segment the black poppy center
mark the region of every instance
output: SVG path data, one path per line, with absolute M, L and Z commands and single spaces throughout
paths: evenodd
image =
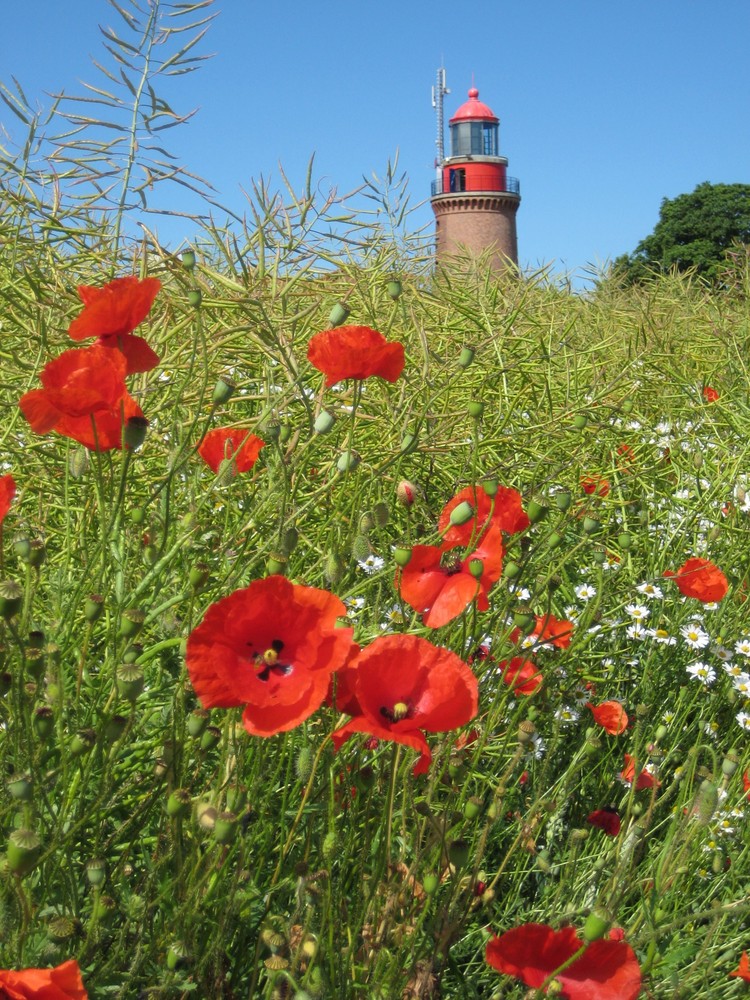
M 380 710 L 380 714 L 391 723 L 398 722 L 412 717 L 414 713 L 411 705 L 405 702 L 398 701 L 391 706 L 381 706 Z
M 263 653 L 255 653 L 253 659 L 257 671 L 256 675 L 259 680 L 266 681 L 273 675 L 278 676 L 287 676 L 293 672 L 293 664 L 281 661 L 280 655 L 284 647 L 284 642 L 275 638 Z

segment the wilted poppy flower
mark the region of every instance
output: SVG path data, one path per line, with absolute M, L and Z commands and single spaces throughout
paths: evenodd
M 439 531 L 444 532 L 443 545 L 468 545 L 478 540 L 487 524 L 495 525 L 508 534 L 516 534 L 529 527 L 530 521 L 522 507 L 522 499 L 519 493 L 512 488 L 500 486 L 494 498 L 490 497 L 481 485 L 465 487 L 444 506 L 438 521 Z M 474 510 L 474 515 L 462 525 L 450 525 L 450 516 L 453 510 L 464 502 L 468 502 Z
M 488 942 L 486 950 L 486 961 L 499 972 L 519 979 L 531 988 L 538 988 L 557 970 L 583 948 L 585 943 L 571 926 L 555 931 L 548 925 L 529 923 L 508 931 Z M 623 941 L 602 939 L 591 942 L 578 958 L 556 976 L 566 1000 L 636 1000 L 641 989 L 641 974 L 637 959 L 631 947 Z
M 743 951 L 739 963 L 738 968 L 734 971 L 729 973 L 729 977 L 737 977 L 742 979 L 746 982 L 750 982 L 750 962 L 746 951 Z
M 0 994 L 10 1000 L 87 1000 L 88 996 L 83 983 L 78 963 L 72 959 L 54 968 L 50 969 L 29 969 L 18 971 L 8 971 L 0 970 Z
M 580 483 L 583 492 L 589 495 L 597 495 L 601 497 L 606 497 L 609 493 L 610 489 L 610 485 L 607 479 L 598 475 L 592 475 L 581 478 Z
M 720 397 L 718 391 L 708 385 L 703 388 L 702 393 L 703 398 L 705 402 L 710 403 L 716 402 Z
M 237 473 L 243 473 L 252 469 L 265 442 L 246 429 L 234 428 L 218 428 L 209 431 L 199 445 L 198 452 L 214 473 L 218 473 L 221 463 L 226 459 L 233 459 Z
M 588 823 L 602 830 L 609 836 L 617 836 L 620 831 L 621 823 L 618 813 L 613 807 L 606 807 L 601 809 L 592 811 L 587 818 Z
M 412 549 L 409 564 L 397 574 L 396 583 L 403 600 L 416 610 L 423 613 L 423 623 L 431 628 L 437 628 L 456 618 L 476 598 L 479 611 L 486 611 L 489 607 L 487 592 L 499 578 L 502 566 L 503 547 L 499 528 L 493 526 L 484 535 L 478 547 L 467 558 L 463 558 L 460 549 L 443 546 L 415 545 Z M 480 571 L 477 577 L 472 572 L 472 568 Z
M 72 339 L 78 341 L 97 336 L 99 346 L 118 348 L 127 358 L 127 374 L 148 371 L 156 366 L 160 359 L 142 337 L 132 335 L 132 331 L 145 319 L 161 286 L 161 282 L 154 277 L 141 280 L 134 276 L 115 279 L 102 287 L 88 286 L 78 286 L 78 293 L 85 307 L 70 326 L 68 332 Z
M 143 417 L 143 412 L 126 391 L 125 382 L 127 362 L 120 350 L 95 346 L 88 348 L 67 350 L 45 366 L 40 376 L 43 388 L 25 393 L 18 404 L 34 432 L 43 434 L 53 430 L 77 441 L 92 450 L 104 451 L 122 447 L 123 426 L 132 417 Z
M 565 649 L 569 647 L 572 637 L 574 625 L 569 621 L 557 619 L 554 615 L 549 614 L 541 616 L 535 616 L 535 624 L 533 629 L 526 638 L 537 645 L 551 644 L 560 649 Z M 510 642 L 516 644 L 522 637 L 521 629 L 515 628 L 510 635 Z
M 540 687 L 544 679 L 539 668 L 530 661 L 519 657 L 514 657 L 508 661 L 502 661 L 498 664 L 504 683 L 511 687 L 516 694 L 531 695 Z
M 704 603 L 711 603 L 720 601 L 726 594 L 728 589 L 728 582 L 722 571 L 714 564 L 708 560 L 700 558 L 689 558 L 676 572 L 668 570 L 663 573 L 665 577 L 674 579 L 678 588 L 683 595 L 695 598 Z
M 283 576 L 271 576 L 256 581 L 211 605 L 200 624 L 190 634 L 187 645 L 186 662 L 192 684 L 204 708 L 244 706 L 243 723 L 248 732 L 260 736 L 269 736 L 294 728 L 317 710 L 326 698 L 331 675 L 345 663 L 352 641 L 352 628 L 336 628 L 336 620 L 346 614 L 346 607 L 337 597 L 320 589 L 293 584 Z
M 604 728 L 606 732 L 612 735 L 621 735 L 628 727 L 628 717 L 619 701 L 606 701 L 597 706 L 587 701 L 586 705 L 591 711 L 596 723 Z
M 16 484 L 12 475 L 8 474 L 0 477 L 0 525 L 10 509 L 12 501 L 16 494 Z
M 401 743 L 419 752 L 420 757 L 412 772 L 416 775 L 426 773 L 431 761 L 431 754 L 423 732 L 442 732 L 462 726 L 475 717 L 478 705 L 478 683 L 470 668 L 454 653 L 413 635 L 388 635 L 377 638 L 361 651 L 353 665 L 357 673 L 353 691 L 362 712 L 331 735 L 337 750 L 353 733 L 366 733 L 377 738 Z
M 312 365 L 326 375 L 326 387 L 348 378 L 361 379 L 377 376 L 394 383 L 403 371 L 405 361 L 403 345 L 399 342 L 389 343 L 377 330 L 362 326 L 343 326 L 315 334 L 309 341 L 307 356 Z
M 641 770 L 636 779 L 635 770 L 635 760 L 630 754 L 624 753 L 625 767 L 620 773 L 622 780 L 630 784 L 635 780 L 637 791 L 646 788 L 660 787 L 661 784 L 652 773 L 645 769 Z

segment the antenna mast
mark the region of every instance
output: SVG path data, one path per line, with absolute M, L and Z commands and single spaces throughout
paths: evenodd
M 439 169 L 444 158 L 444 126 L 443 103 L 444 95 L 451 93 L 446 84 L 446 76 L 445 69 L 442 67 L 437 70 L 436 84 L 432 89 L 432 106 L 436 109 L 437 121 L 437 133 L 436 144 L 437 150 L 436 167 Z

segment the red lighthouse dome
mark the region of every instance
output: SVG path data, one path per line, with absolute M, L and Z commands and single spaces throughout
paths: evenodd
M 456 112 L 449 121 L 451 125 L 459 120 L 476 119 L 481 119 L 490 121 L 494 123 L 498 123 L 498 119 L 489 107 L 478 99 L 479 93 L 477 88 L 473 87 L 468 91 L 468 99 Z

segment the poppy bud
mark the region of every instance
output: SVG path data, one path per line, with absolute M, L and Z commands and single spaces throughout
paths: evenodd
M 119 695 L 134 704 L 146 685 L 143 670 L 136 664 L 123 664 L 117 669 L 116 676 L 116 685 Z
M 193 250 L 188 249 L 182 252 L 181 257 L 182 265 L 184 269 L 190 272 L 194 269 L 196 262 L 196 257 Z
M 484 405 L 483 401 L 473 400 L 468 403 L 467 410 L 470 416 L 476 419 L 480 418 L 483 414 L 484 410 Z
M 414 504 L 418 494 L 418 489 L 415 484 L 407 480 L 401 480 L 398 484 L 396 490 L 396 495 L 397 499 L 403 506 L 410 507 Z
M 136 608 L 125 609 L 121 616 L 118 634 L 119 638 L 134 638 L 141 630 L 145 621 L 146 615 L 142 609 Z
M 227 809 L 234 813 L 238 813 L 245 807 L 247 800 L 247 789 L 242 785 L 235 784 L 228 787 L 226 799 Z
M 288 559 L 286 555 L 278 552 L 269 553 L 266 564 L 267 571 L 269 575 L 285 575 L 287 568 Z
M 141 447 L 145 439 L 148 430 L 149 422 L 147 418 L 136 415 L 129 417 L 125 424 L 124 435 L 124 441 L 125 445 L 129 450 L 134 451 Z
M 6 856 L 9 870 L 15 875 L 23 876 L 29 873 L 35 866 L 41 853 L 41 841 L 34 831 L 24 828 L 13 830 L 10 836 L 6 851 Z
M 90 461 L 87 449 L 82 447 L 78 449 L 72 450 L 69 457 L 68 464 L 71 476 L 76 479 L 81 478 L 86 474 L 90 466 Z
M 386 287 L 388 296 L 394 301 L 398 300 L 402 293 L 402 282 L 398 279 L 394 278 L 389 280 Z
M 331 413 L 325 410 L 321 410 L 314 422 L 314 429 L 317 434 L 324 434 L 330 432 L 334 425 L 335 419 Z
M 351 551 L 354 559 L 358 561 L 365 561 L 371 554 L 371 548 L 370 543 L 366 536 L 362 534 L 357 534 L 354 538 Z
M 279 434 L 279 439 L 282 444 L 286 443 L 289 439 L 291 437 L 292 429 L 288 424 L 281 424 Z
M 210 574 L 210 569 L 208 565 L 202 562 L 199 562 L 190 568 L 188 575 L 188 580 L 190 585 L 195 592 L 199 591 L 207 584 Z
M 548 513 L 548 508 L 545 506 L 532 499 L 527 505 L 526 512 L 530 522 L 533 524 L 537 523 L 543 519 Z
M 19 774 L 11 777 L 8 781 L 6 786 L 11 797 L 18 801 L 30 801 L 32 796 L 33 788 L 33 784 L 29 774 Z
M 228 376 L 220 376 L 215 384 L 212 395 L 212 402 L 217 405 L 225 404 L 234 394 L 236 390 L 236 382 Z
M 202 303 L 202 294 L 200 290 L 196 289 L 191 289 L 188 293 L 187 298 L 188 304 L 196 309 L 200 307 Z
M 389 508 L 387 503 L 380 501 L 373 506 L 372 512 L 376 528 L 382 528 L 388 524 L 390 513 Z
M 220 844 L 225 845 L 231 844 L 236 837 L 238 824 L 238 816 L 233 812 L 228 810 L 219 814 L 216 818 L 213 833 L 215 841 Z
M 360 463 L 361 459 L 359 454 L 352 450 L 347 450 L 341 453 L 337 461 L 337 468 L 339 472 L 354 472 Z
M 583 939 L 589 943 L 601 939 L 607 934 L 611 927 L 611 921 L 603 912 L 594 910 L 588 916 L 585 922 L 582 933 Z
M 402 454 L 407 455 L 412 453 L 416 450 L 418 443 L 418 434 L 406 431 L 403 436 L 400 445 L 400 450 Z
M 195 805 L 195 818 L 199 826 L 204 830 L 209 832 L 213 830 L 218 813 L 217 809 L 209 802 L 205 800 L 200 800 Z
M 86 877 L 90 885 L 95 887 L 99 887 L 104 883 L 106 876 L 106 862 L 102 859 L 98 858 L 89 860 L 86 865 Z
M 467 368 L 473 361 L 475 354 L 475 347 L 467 345 L 461 349 L 458 360 L 458 365 L 462 368 Z
M 569 508 L 572 501 L 572 497 L 570 493 L 566 491 L 562 492 L 555 493 L 554 500 L 556 505 L 561 512 L 566 512 Z
M 450 512 L 449 521 L 452 526 L 460 526 L 468 522 L 474 515 L 474 507 L 467 501 L 462 501 Z
M 285 554 L 291 554 L 297 546 L 299 539 L 299 533 L 296 527 L 291 525 L 284 530 L 282 540 L 282 548 Z
M 17 582 L 10 580 L 0 581 L 0 617 L 8 621 L 20 611 L 23 603 L 23 589 Z
M 321 849 L 323 856 L 326 860 L 329 860 L 335 856 L 337 845 L 337 839 L 335 831 L 331 830 L 326 833 L 326 834 L 323 840 Z
M 700 784 L 693 807 L 693 813 L 697 815 L 698 821 L 701 826 L 707 826 L 710 822 L 718 806 L 719 799 L 717 787 L 708 779 L 704 779 Z
M 339 553 L 335 552 L 329 552 L 326 557 L 323 570 L 325 578 L 329 583 L 334 585 L 340 582 L 343 576 L 345 569 L 344 563 Z
M 334 328 L 343 324 L 351 313 L 349 309 L 343 302 L 337 302 L 332 308 L 329 314 L 328 319 L 330 326 Z
M 169 796 L 167 801 L 166 808 L 167 815 L 173 818 L 185 817 L 189 814 L 192 802 L 190 792 L 183 788 L 173 790 Z

